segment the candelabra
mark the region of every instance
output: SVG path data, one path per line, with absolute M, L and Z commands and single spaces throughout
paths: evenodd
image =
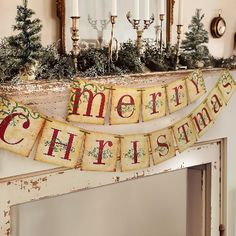
M 155 41 L 158 48 L 160 42 L 159 39 L 161 38 L 159 38 L 161 27 L 160 25 L 157 25 L 153 28 L 155 28 L 156 40 Z
M 77 58 L 80 52 L 79 41 L 80 37 L 79 39 L 79 28 L 78 26 L 80 17 L 78 16 L 73 16 L 71 17 L 72 21 L 72 25 L 71 30 L 72 37 L 71 37 L 73 45 L 71 53 L 72 53 L 72 55 L 74 63 L 75 69 L 77 68 Z
M 183 25 L 178 24 L 177 27 L 177 39 L 176 54 L 176 70 L 181 69 L 185 69 L 187 68 L 182 66 L 181 67 L 179 58 L 180 54 L 180 51 L 179 53 L 180 49 L 180 45 L 181 37 L 182 29 Z
M 165 14 L 161 14 L 159 15 L 160 23 L 160 39 L 159 44 L 160 42 L 159 48 L 160 46 L 160 51 L 162 51 L 163 37 L 163 23 Z
M 98 26 L 98 22 L 97 20 L 93 20 L 90 16 L 89 14 L 88 16 L 88 21 L 92 27 L 92 28 L 96 30 L 98 35 L 99 48 L 102 48 L 103 38 L 103 32 L 106 28 L 110 21 L 110 19 L 108 20 L 100 20 L 100 30 Z
M 131 19 L 131 17 L 132 17 L 130 12 L 128 12 L 126 16 L 128 21 L 130 22 L 133 27 L 136 31 L 137 36 L 136 45 L 139 49 L 140 51 L 142 47 L 142 38 L 144 30 L 148 29 L 150 26 L 154 21 L 154 14 L 152 14 L 149 20 L 144 20 L 144 25 L 141 29 L 140 22 L 140 20 L 135 19 Z
M 110 19 L 111 19 L 110 21 L 112 26 L 111 31 L 111 36 L 109 44 L 109 60 L 110 64 L 112 62 L 113 50 L 113 40 L 117 41 L 116 42 L 116 53 L 118 50 L 118 43 L 117 39 L 114 38 L 114 33 L 116 20 L 117 16 L 115 16 L 111 15 Z

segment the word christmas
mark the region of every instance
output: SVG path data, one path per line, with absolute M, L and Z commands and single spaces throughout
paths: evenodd
M 0 148 L 5 149 L 26 157 L 30 154 L 36 140 L 40 132 L 40 136 L 35 157 L 35 160 L 46 162 L 66 167 L 75 168 L 81 162 L 81 170 L 94 171 L 116 171 L 118 156 L 121 160 L 120 163 L 121 171 L 126 171 L 142 169 L 150 166 L 150 158 L 152 158 L 154 164 L 156 165 L 175 156 L 177 148 L 181 153 L 194 144 L 213 124 L 216 119 L 230 99 L 236 87 L 236 83 L 227 70 L 221 77 L 216 85 L 201 104 L 190 114 L 171 126 L 161 130 L 146 134 L 124 135 L 125 136 L 91 132 L 79 128 L 68 123 L 46 119 L 39 113 L 33 111 L 27 107 L 7 98 L 0 97 L 0 117 L 1 121 L 0 126 Z M 106 108 L 108 94 L 109 90 L 104 87 L 101 93 L 102 85 L 87 84 L 82 80 L 77 87 L 72 88 L 72 95 L 69 107 L 69 120 L 82 120 L 85 122 L 90 118 L 97 118 L 100 124 L 100 118 L 104 116 Z M 119 89 L 112 90 L 111 115 L 110 121 L 112 124 L 116 123 L 120 123 L 123 118 L 131 118 L 132 122 L 137 121 L 137 111 L 139 104 L 137 97 L 137 90 L 131 89 Z M 169 107 L 170 111 L 174 111 L 177 104 L 182 104 L 182 96 L 180 92 L 185 85 L 185 81 L 177 81 L 172 84 L 167 86 L 167 97 L 169 97 Z M 150 88 L 143 90 L 142 98 L 144 108 L 151 101 L 151 111 L 162 111 L 158 105 L 155 109 L 153 106 L 163 96 L 164 92 L 160 86 L 157 90 Z M 198 91 L 202 91 L 203 86 L 198 87 L 193 84 L 194 91 L 189 94 L 189 101 L 195 100 L 198 95 Z M 97 96 L 101 97 L 99 105 L 95 105 Z M 149 112 L 149 115 L 155 114 L 156 112 Z M 175 100 L 172 105 L 172 96 Z M 186 83 L 192 84 L 191 80 Z M 79 86 L 84 86 L 82 90 Z M 150 96 L 152 100 L 147 100 Z M 95 117 L 91 114 L 97 114 Z M 129 123 L 127 119 L 125 122 Z

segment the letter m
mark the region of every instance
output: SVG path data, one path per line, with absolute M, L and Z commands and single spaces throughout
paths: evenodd
M 94 93 L 90 90 L 81 90 L 81 88 L 77 88 L 75 91 L 75 95 L 73 107 L 72 112 L 69 114 L 80 115 L 78 109 L 79 111 L 79 108 L 80 104 L 85 103 L 88 105 L 84 111 L 86 112 L 82 115 L 84 116 L 91 117 L 94 116 L 91 114 L 94 101 L 97 96 L 100 96 L 100 105 L 98 113 L 96 116 L 98 118 L 104 118 L 104 110 L 106 98 L 105 94 L 101 92 L 95 93 Z
M 195 122 L 198 133 L 199 133 L 209 125 L 212 121 L 212 119 L 206 107 L 205 107 L 201 110 L 203 111 L 198 112 L 193 118 L 194 122 Z

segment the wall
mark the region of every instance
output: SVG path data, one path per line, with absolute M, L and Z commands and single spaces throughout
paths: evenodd
M 56 12 L 56 0 L 45 0 L 41 1 L 35 0 L 29 0 L 29 7 L 33 9 L 36 13 L 36 17 L 40 18 L 42 21 L 43 27 L 41 37 L 42 35 L 42 41 L 43 45 L 47 45 L 52 43 L 58 40 L 59 38 L 59 20 L 57 19 Z M 16 8 L 17 5 L 21 3 L 21 1 L 19 0 L 1 0 L 0 3 L 0 19 L 1 23 L 0 38 L 12 35 L 13 31 L 12 29 L 12 25 L 15 24 Z
M 218 15 L 218 9 L 222 9 L 222 15 L 225 19 L 227 24 L 227 31 L 223 37 L 219 39 L 214 39 L 210 36 L 209 48 L 211 53 L 216 56 L 223 56 L 227 57 L 232 55 L 234 42 L 234 35 L 236 31 L 236 22 L 234 6 L 235 6 L 235 0 L 211 0 L 203 1 L 205 0 L 194 1 L 184 0 L 184 20 L 185 24 L 182 30 L 185 32 L 189 23 L 191 22 L 191 18 L 194 13 L 196 8 L 201 8 L 205 14 L 204 23 L 207 30 L 210 30 L 210 23 L 213 18 Z M 41 19 L 43 24 L 42 39 L 43 44 L 46 45 L 56 41 L 59 39 L 59 22 L 56 16 L 56 0 L 43 0 L 45 1 L 30 0 L 28 5 L 36 11 L 37 16 Z M 5 0 L 1 0 L 0 4 L 1 8 L 0 20 L 5 23 L 1 25 L 0 38 L 12 34 L 11 26 L 14 24 L 14 20 L 16 13 L 16 5 L 21 1 L 13 0 L 9 1 Z M 124 1 L 120 1 L 118 9 L 119 17 L 117 20 L 116 36 L 120 42 L 129 38 L 135 39 L 136 35 L 130 24 L 128 22 L 125 15 L 127 10 L 132 10 L 132 1 L 129 1 L 125 7 L 125 13 L 124 10 Z M 82 20 L 81 31 L 82 38 L 91 38 L 96 39 L 96 32 L 90 25 L 86 24 L 87 20 L 87 14 L 84 13 L 88 11 L 82 3 L 83 12 L 84 17 L 80 19 Z M 176 27 L 178 7 L 178 0 L 176 0 L 174 23 L 172 33 L 172 39 L 174 43 L 176 40 Z M 147 32 L 146 30 L 143 37 L 155 37 L 154 23 Z M 151 0 L 151 8 L 150 12 L 156 13 L 156 5 L 154 0 Z M 108 42 L 110 31 L 110 25 L 105 32 L 105 38 Z M 69 16 L 67 18 L 67 25 L 70 27 L 71 22 Z M 85 2 L 91 5 L 91 1 L 80 0 Z M 68 39 L 69 46 L 71 41 L 69 34 Z M 91 10 L 91 15 L 93 15 L 95 11 Z M 103 0 L 106 4 L 110 1 Z M 102 14 L 108 15 L 108 11 Z M 66 31 L 69 33 L 69 27 Z
M 176 171 L 132 181 L 113 185 L 58 197 L 20 205 L 12 209 L 18 211 L 18 232 L 12 236 L 63 236 L 68 235 L 73 236 L 78 235 L 89 236 L 93 235 L 100 236 L 126 236 L 130 235 L 135 236 L 154 236 L 158 235 L 165 236 L 186 236 L 186 199 L 187 195 L 186 191 L 187 169 Z
M 218 16 L 219 9 L 222 9 L 222 16 L 225 20 L 227 25 L 227 29 L 225 34 L 222 38 L 214 39 L 209 33 L 209 45 L 210 53 L 215 56 L 220 57 L 225 56 L 223 57 L 228 57 L 232 55 L 234 44 L 234 35 L 236 32 L 236 27 L 235 8 L 236 4 L 235 0 L 196 0 L 198 1 L 190 0 L 183 0 L 184 4 L 184 18 L 183 20 L 184 24 L 183 29 L 183 33 L 188 30 L 188 26 L 190 23 L 192 17 L 195 13 L 196 8 L 202 9 L 202 12 L 206 14 L 203 20 L 206 30 L 210 31 L 210 27 L 211 21 L 214 17 Z M 174 12 L 173 39 L 174 43 L 176 40 L 176 27 L 178 15 L 178 0 L 176 0 L 175 10 Z M 183 37 L 184 39 L 184 34 Z

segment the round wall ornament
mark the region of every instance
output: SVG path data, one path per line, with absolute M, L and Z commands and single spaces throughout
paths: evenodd
M 221 17 L 221 11 L 219 11 L 219 16 L 218 16 L 214 18 L 213 19 L 211 23 L 211 33 L 214 39 L 215 38 L 219 38 L 223 36 L 226 30 L 226 23 L 224 19 L 224 18 Z

